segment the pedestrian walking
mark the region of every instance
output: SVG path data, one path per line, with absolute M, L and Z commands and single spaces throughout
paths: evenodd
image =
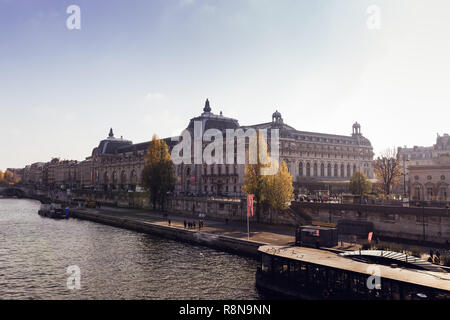
M 185 219 L 184 221 L 184 226 L 185 230 L 187 226 L 187 223 Z
M 169 218 L 168 220 L 168 224 L 170 227 L 171 223 L 171 220 Z

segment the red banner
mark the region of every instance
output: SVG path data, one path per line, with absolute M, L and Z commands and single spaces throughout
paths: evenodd
M 373 234 L 373 232 L 369 232 L 368 237 L 368 241 L 371 242 Z
M 252 217 L 253 215 L 253 203 L 254 195 L 252 194 L 248 194 L 247 203 L 248 213 L 248 217 Z

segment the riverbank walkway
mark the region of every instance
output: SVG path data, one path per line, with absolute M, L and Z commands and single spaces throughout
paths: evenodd
M 149 223 L 166 227 L 184 229 L 184 221 L 191 222 L 195 222 L 196 227 L 189 230 L 217 235 L 221 235 L 243 240 L 247 240 L 248 236 L 247 231 L 247 222 L 233 221 L 226 222 L 225 220 L 211 219 L 206 218 L 202 219 L 203 223 L 203 227 L 199 230 L 198 225 L 200 219 L 187 216 L 148 210 L 110 207 L 104 206 L 100 208 L 75 208 L 72 210 L 101 215 L 122 218 L 129 220 L 142 221 Z M 292 245 L 295 241 L 295 228 L 289 226 L 269 225 L 252 222 L 250 224 L 250 240 L 253 241 L 276 245 Z M 168 220 L 170 220 L 170 227 L 168 221 Z
M 203 227 L 199 230 L 198 226 L 199 218 L 190 216 L 165 212 L 147 210 L 143 209 L 122 208 L 103 206 L 100 208 L 74 208 L 74 210 L 99 215 L 121 218 L 129 220 L 140 221 L 166 227 L 181 229 L 185 229 L 184 222 L 195 222 L 196 227 L 188 230 L 209 234 L 226 236 L 242 240 L 248 240 L 247 225 L 247 221 L 230 221 L 220 220 L 216 218 L 203 218 Z M 281 246 L 292 245 L 295 243 L 295 227 L 282 225 L 271 225 L 253 222 L 250 222 L 250 229 L 249 240 L 262 243 Z M 357 244 L 351 244 L 345 242 L 343 247 L 339 246 L 335 249 L 348 250 L 356 250 L 361 247 Z M 168 221 L 168 220 L 170 220 L 170 227 Z

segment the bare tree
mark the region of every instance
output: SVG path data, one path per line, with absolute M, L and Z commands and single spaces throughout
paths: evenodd
M 388 196 L 391 192 L 392 187 L 398 180 L 397 178 L 401 176 L 400 164 L 397 158 L 397 153 L 395 148 L 383 150 L 380 155 L 375 161 L 374 166 L 375 173 L 377 178 L 381 180 L 381 185 L 383 192 Z

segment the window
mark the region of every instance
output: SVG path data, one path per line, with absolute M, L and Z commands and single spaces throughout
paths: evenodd
M 303 176 L 303 164 L 301 161 L 299 164 L 299 176 Z
M 314 175 L 315 177 L 318 176 L 318 167 L 317 163 L 314 163 Z
M 332 170 L 331 169 L 331 164 L 328 164 L 327 167 L 327 176 L 329 176 L 330 178 Z
M 428 199 L 431 199 L 433 195 L 433 188 L 429 187 L 428 189 L 427 187 L 427 193 Z
M 309 161 L 306 165 L 306 176 L 308 176 L 308 178 L 311 174 L 310 165 Z
M 347 177 L 350 177 L 351 172 L 351 168 L 349 164 L 347 166 Z
M 339 165 L 335 164 L 334 169 L 334 176 L 337 177 L 338 175 L 338 166 Z
M 341 164 L 341 169 L 340 167 L 341 175 L 339 176 L 344 177 L 345 175 L 345 169 L 344 164 Z
M 445 201 L 447 200 L 447 188 L 445 187 L 441 187 L 440 190 L 440 200 Z
M 324 177 L 325 175 L 325 168 L 323 162 L 320 167 L 320 176 Z
M 444 181 L 445 179 L 445 175 L 441 175 L 440 179 Z

